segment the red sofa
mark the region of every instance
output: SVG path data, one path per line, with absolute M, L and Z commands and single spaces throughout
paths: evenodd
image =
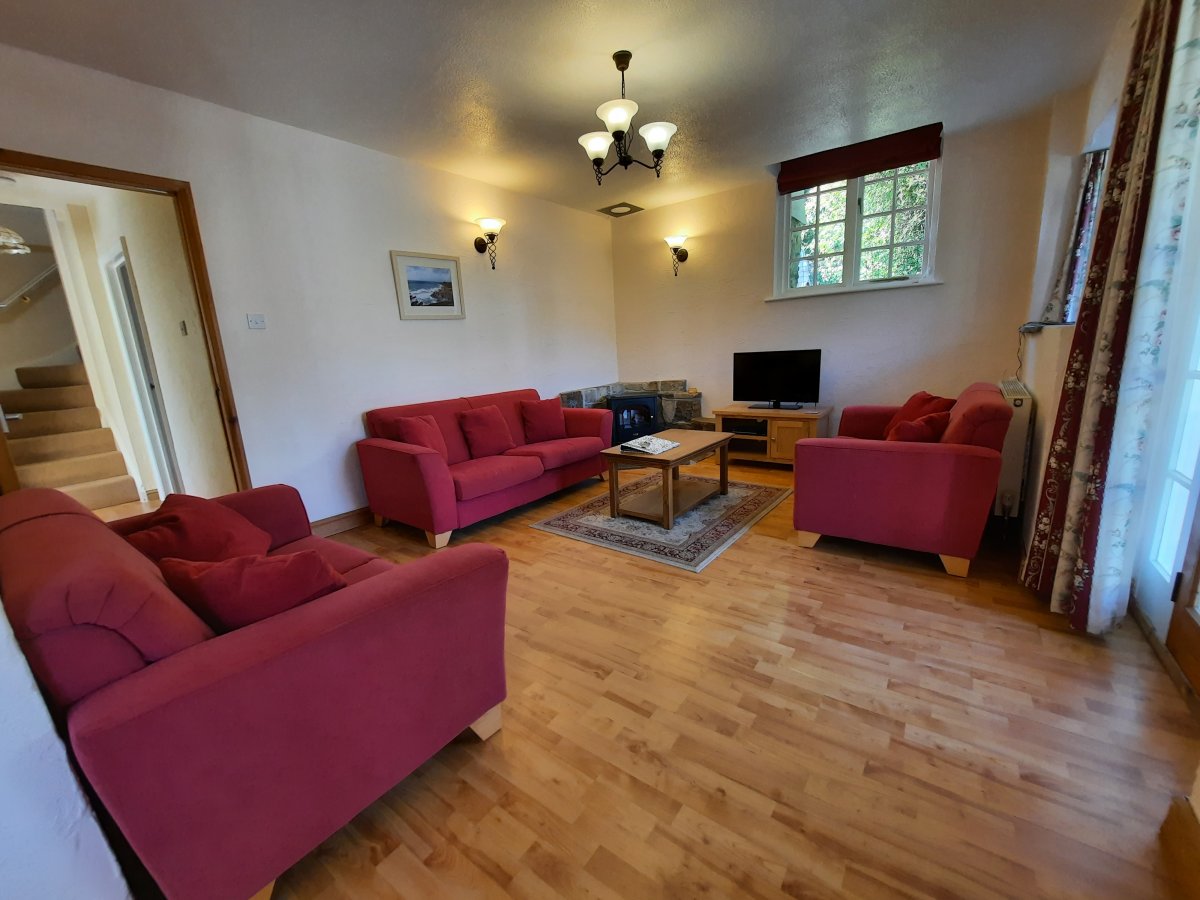
M 823 534 L 939 554 L 948 573 L 965 577 L 979 546 L 997 488 L 1001 463 L 1000 453 L 1013 411 L 994 384 L 976 382 L 961 393 L 950 410 L 950 422 L 939 443 L 917 443 L 884 440 L 884 429 L 899 406 L 855 406 L 844 409 L 837 438 L 799 439 L 795 449 L 794 523 L 803 546 L 812 547 Z
M 26 489 L 0 497 L 0 590 L 9 621 L 49 704 L 64 725 L 80 769 L 124 836 L 166 895 L 174 900 L 247 900 L 469 726 L 485 735 L 499 725 L 498 705 L 505 696 L 503 645 L 507 558 L 498 548 L 476 543 L 399 567 L 355 548 L 313 536 L 303 504 L 296 490 L 279 484 L 218 498 L 271 535 L 271 555 L 313 548 L 349 582 L 348 587 L 251 625 L 217 636 L 168 589 L 156 565 L 121 537 L 131 521 L 108 527 L 69 496 L 49 489 Z
M 563 408 L 567 437 L 550 441 L 526 443 L 520 402 L 540 399 L 536 390 L 527 389 L 376 409 L 364 414 L 369 437 L 356 443 L 369 505 L 378 525 L 393 520 L 424 530 L 431 547 L 445 547 L 453 531 L 532 501 L 593 476 L 603 476 L 605 466 L 599 452 L 611 444 L 612 415 L 610 410 Z M 458 413 L 495 405 L 502 414 L 516 447 L 499 455 L 473 459 L 459 424 Z M 433 449 L 400 440 L 396 419 L 432 415 L 445 441 L 447 457 Z

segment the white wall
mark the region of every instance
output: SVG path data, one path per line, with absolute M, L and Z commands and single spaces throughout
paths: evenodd
M 60 279 L 55 274 L 30 292 L 31 303 L 19 302 L 0 312 L 0 391 L 20 388 L 14 369 L 21 367 L 79 362 L 74 332 Z M 42 273 L 54 262 L 53 252 L 47 250 L 21 255 L 0 255 L 0 302 Z M 0 208 L 0 224 L 17 231 L 31 245 L 48 246 L 49 239 L 41 209 L 3 204 Z
M 201 327 L 198 307 L 181 239 L 173 199 L 166 196 L 105 188 L 92 188 L 93 199 L 88 205 L 98 262 L 106 277 L 102 299 L 112 317 L 119 318 L 120 296 L 115 296 L 106 266 L 122 253 L 122 237 L 128 248 L 128 262 L 139 296 L 152 351 L 157 362 L 158 388 L 165 404 L 184 492 L 213 497 L 236 489 Z M 129 367 L 136 365 L 128 348 L 123 343 L 109 349 L 109 359 L 122 358 Z M 148 426 L 141 415 L 140 405 L 126 421 L 138 421 L 144 431 Z
M 935 268 L 944 284 L 821 296 L 766 303 L 772 289 L 777 193 L 771 181 L 643 213 L 613 223 L 620 377 L 626 381 L 681 376 L 703 392 L 707 409 L 731 400 L 731 355 L 736 350 L 822 348 L 822 401 L 838 408 L 861 403 L 899 403 L 919 388 L 952 397 L 974 380 L 996 380 L 1015 369 L 1018 325 L 1026 319 L 1037 243 L 1049 115 L 1046 111 L 944 138 L 941 209 Z M 690 257 L 674 278 L 663 236 L 686 232 Z
M 130 896 L 107 844 L 68 765 L 64 749 L 6 619 L 0 615 L 0 894 L 11 900 L 42 900 L 48 898 L 86 898 L 90 900 L 113 900 Z
M 366 505 L 352 443 L 362 435 L 361 413 L 375 406 L 526 386 L 548 393 L 617 379 L 610 220 L 423 167 L 352 145 L 16 49 L 0 46 L 0 113 L 7 148 L 188 180 L 192 185 L 253 482 L 287 482 L 299 487 L 314 520 Z M 462 321 L 400 322 L 387 251 L 395 249 L 459 255 L 467 315 Z M 475 217 L 505 216 L 496 272 L 472 249 Z M 265 313 L 268 330 L 247 331 L 245 314 Z

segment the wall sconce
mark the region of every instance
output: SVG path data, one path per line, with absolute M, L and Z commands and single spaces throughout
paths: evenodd
M 493 271 L 496 267 L 496 243 L 500 231 L 506 223 L 506 219 L 489 217 L 475 220 L 483 233 L 483 237 L 475 237 L 474 246 L 478 253 L 487 252 Z
M 665 241 L 669 246 L 672 257 L 674 275 L 678 277 L 679 264 L 685 262 L 688 258 L 688 250 L 682 247 L 687 238 L 687 235 L 675 235 L 666 237 Z

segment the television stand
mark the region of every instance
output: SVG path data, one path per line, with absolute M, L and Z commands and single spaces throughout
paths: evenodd
M 728 406 L 713 410 L 717 430 L 736 434 L 729 444 L 731 459 L 793 465 L 795 441 L 803 438 L 828 436 L 832 407 L 815 405 L 807 408 L 773 408 L 736 402 Z
M 771 401 L 772 402 L 749 404 L 748 409 L 754 409 L 797 410 L 805 408 L 805 404 L 801 402 L 793 402 Z

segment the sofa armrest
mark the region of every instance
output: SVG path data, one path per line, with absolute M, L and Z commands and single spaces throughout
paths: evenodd
M 457 503 L 454 486 L 446 460 L 436 451 L 425 447 L 379 438 L 369 438 L 358 441 L 356 446 L 370 508 L 376 515 L 436 533 L 450 531 L 458 527 Z
M 196 645 L 90 695 L 70 710 L 67 727 L 80 766 L 120 828 L 168 897 L 188 899 L 250 896 L 406 776 L 506 695 L 503 648 L 507 559 L 498 548 L 475 543 L 406 564 L 269 619 Z
M 234 493 L 218 497 L 217 501 L 235 511 L 271 535 L 271 549 L 312 535 L 311 525 L 302 498 L 296 489 L 288 485 L 276 484 Z
M 975 556 L 994 498 L 1000 471 L 1000 454 L 988 448 L 954 444 L 893 442 L 840 437 L 799 440 L 795 450 L 794 526 L 800 530 L 971 559 Z
M 838 436 L 845 437 L 871 439 L 884 439 L 887 424 L 900 408 L 899 406 L 861 405 L 843 408 L 838 430 Z
M 602 439 L 606 447 L 612 443 L 612 411 L 607 409 L 583 408 L 563 408 L 567 437 L 598 437 Z

